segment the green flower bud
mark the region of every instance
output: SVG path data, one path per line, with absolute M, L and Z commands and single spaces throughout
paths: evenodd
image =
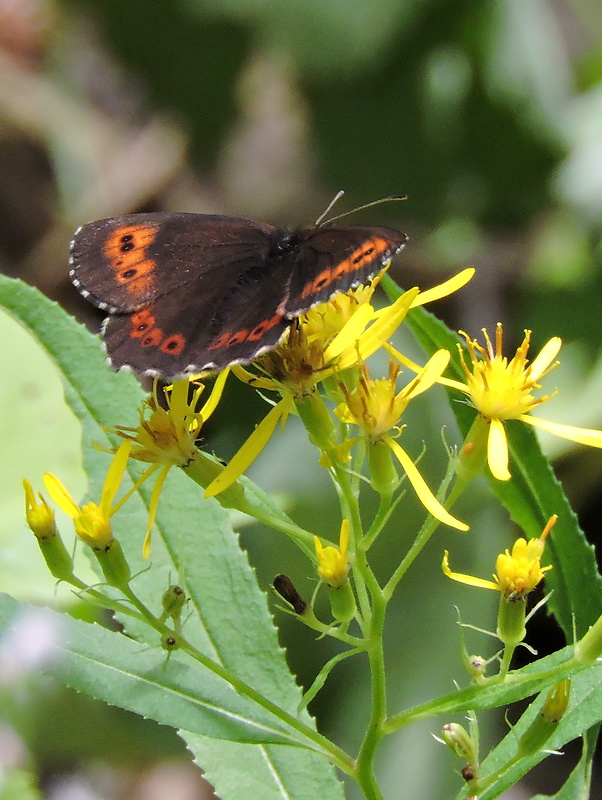
M 347 623 L 351 621 L 355 615 L 356 611 L 356 606 L 355 597 L 350 583 L 349 581 L 337 587 L 326 586 L 333 617 L 341 623 Z
M 390 498 L 399 484 L 399 476 L 394 464 L 390 447 L 380 439 L 368 446 L 368 454 L 370 470 L 370 483 L 373 489 L 385 498 Z
M 596 622 L 589 629 L 579 642 L 575 644 L 574 658 L 578 663 L 590 666 L 596 663 L 602 656 L 602 616 L 600 616 Z
M 476 765 L 478 757 L 475 743 L 470 735 L 463 726 L 457 723 L 449 723 L 443 726 L 441 733 L 441 740 L 449 747 L 460 757 L 473 767 Z
M 119 542 L 114 538 L 102 549 L 91 548 L 100 565 L 107 583 L 112 586 L 121 589 L 128 586 L 131 579 L 131 572 L 129 566 Z
M 162 597 L 163 613 L 160 618 L 163 623 L 169 617 L 173 620 L 179 619 L 182 610 L 188 599 L 183 589 L 177 585 L 171 585 L 164 593 Z

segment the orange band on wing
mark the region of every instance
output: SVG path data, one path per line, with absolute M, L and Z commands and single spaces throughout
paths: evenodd
M 155 226 L 145 225 L 131 225 L 118 228 L 111 233 L 103 247 L 103 254 L 108 261 L 110 266 L 115 272 L 115 278 L 128 292 L 136 297 L 150 294 L 154 289 L 155 284 L 153 273 L 156 268 L 155 260 L 147 257 L 148 248 L 155 239 L 159 228 Z
M 168 355 L 179 355 L 185 348 L 187 341 L 185 337 L 180 333 L 176 333 L 166 336 L 161 328 L 155 327 L 156 323 L 156 318 L 152 312 L 150 307 L 146 307 L 132 314 L 130 318 L 131 327 L 129 337 L 135 339 L 140 339 L 140 345 L 145 348 L 152 347 L 157 347 L 164 353 Z
M 332 268 L 323 270 L 315 279 L 305 284 L 300 295 L 301 299 L 317 294 L 325 288 L 345 275 L 359 271 L 377 260 L 390 246 L 386 239 L 379 238 L 369 240 L 353 252 L 349 257 Z

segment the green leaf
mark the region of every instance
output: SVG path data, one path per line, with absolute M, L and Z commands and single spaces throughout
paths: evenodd
M 195 762 L 205 770 L 205 777 L 214 786 L 218 797 L 239 797 L 240 787 L 244 787 L 244 800 L 314 800 L 321 797 L 329 799 L 343 798 L 342 786 L 333 772 L 325 777 L 323 759 L 313 753 L 286 746 L 253 748 L 261 751 L 261 762 L 257 762 L 251 747 L 234 743 L 227 743 L 186 733 L 184 737 L 195 756 Z
M 215 738 L 241 742 L 291 744 L 304 744 L 305 740 L 273 716 L 233 690 L 228 684 L 191 660 L 169 658 L 159 649 L 150 649 L 118 633 L 47 610 L 38 610 L 26 604 L 20 605 L 5 595 L 0 595 L 0 623 L 5 630 L 14 622 L 15 616 L 26 612 L 43 614 L 47 626 L 54 638 L 52 649 L 46 655 L 46 670 L 71 687 L 104 701 L 127 709 L 173 727 L 180 727 Z
M 569 707 L 554 733 L 545 744 L 543 749 L 529 757 L 525 757 L 479 795 L 480 800 L 492 800 L 514 785 L 529 771 L 548 756 L 550 751 L 560 751 L 564 745 L 598 725 L 602 717 L 602 668 L 598 666 L 576 674 L 571 681 L 571 698 Z M 484 778 L 499 771 L 516 754 L 517 740 L 527 729 L 541 709 L 547 695 L 547 691 L 540 694 L 498 746 L 491 751 L 482 763 L 482 773 Z M 589 782 L 589 769 L 587 765 L 593 754 L 587 755 L 585 747 L 579 766 L 570 779 L 570 783 L 578 793 L 566 796 L 589 796 L 583 791 Z M 595 733 L 590 740 L 595 742 Z
M 572 645 L 538 660 L 519 670 L 511 671 L 508 681 L 484 686 L 473 685 L 459 690 L 411 708 L 391 717 L 388 724 L 394 730 L 415 721 L 428 718 L 434 715 L 463 713 L 473 710 L 496 708 L 521 700 L 545 689 L 549 688 L 560 680 L 580 674 L 587 668 L 592 674 L 591 681 L 602 683 L 602 667 L 585 668 L 574 664 L 570 661 L 573 651 Z
M 177 579 L 191 598 L 183 634 L 201 651 L 231 669 L 256 690 L 295 715 L 301 693 L 289 671 L 266 602 L 225 512 L 215 500 L 204 500 L 200 488 L 174 468 L 168 476 L 159 505 L 150 564 L 143 561 L 141 553 L 151 487 L 144 485 L 112 520 L 114 533 L 121 543 L 133 571 L 141 570 L 133 582 L 135 592 L 155 613 L 159 613 L 162 592 Z M 107 370 L 99 340 L 33 288 L 0 275 L 0 303 L 41 342 L 62 374 L 68 403 L 81 420 L 86 436 L 107 447 L 114 439 L 103 430 L 107 425 L 135 425 L 143 393 L 132 375 Z M 207 712 L 198 712 L 193 725 L 159 705 L 163 654 L 159 649 L 133 656 L 143 648 L 120 635 L 77 623 L 62 665 L 63 680 L 76 681 L 102 699 L 130 708 L 136 703 L 136 712 L 178 727 L 186 739 L 186 730 L 205 736 L 220 735 L 240 739 L 240 726 L 219 726 Z M 210 752 L 235 766 L 240 746 L 246 749 L 250 781 L 254 773 L 259 786 L 263 779 L 266 761 L 274 765 L 274 780 L 283 787 L 294 786 L 294 776 L 306 770 L 329 798 L 343 797 L 332 766 L 308 751 L 264 745 L 239 745 L 230 752 L 231 743 L 223 739 L 203 748 L 198 760 L 205 770 L 212 767 L 201 758 Z M 204 697 L 202 689 L 195 696 L 190 663 L 180 651 L 173 652 L 164 672 L 182 689 L 177 706 L 190 710 L 183 697 L 189 688 L 195 702 Z M 90 496 L 98 499 L 111 456 L 85 446 L 85 462 L 90 478 Z M 152 629 L 124 618 L 131 636 L 158 649 L 158 634 Z M 267 727 L 265 709 L 245 701 L 241 709 L 246 713 L 245 724 Z M 242 784 L 233 780 L 228 798 L 248 798 Z M 204 683 L 208 671 L 195 666 L 197 683 Z M 107 681 L 113 660 L 120 681 Z M 277 720 L 270 715 L 278 736 L 289 736 L 287 727 L 277 729 Z M 235 693 L 222 681 L 223 698 Z M 141 471 L 130 462 L 131 477 L 135 478 Z M 306 726 L 315 725 L 308 714 L 301 715 Z M 217 693 L 216 679 L 209 677 L 209 685 Z M 162 701 L 167 707 L 171 702 L 167 693 Z M 122 490 L 129 488 L 127 475 Z M 98 651 L 106 656 L 97 661 Z M 265 502 L 263 492 L 256 493 Z
M 528 538 L 539 536 L 548 520 L 554 513 L 560 517 L 546 545 L 546 556 L 554 567 L 546 576 L 546 586 L 554 591 L 548 605 L 563 628 L 568 641 L 572 641 L 574 628 L 578 637 L 583 635 L 602 613 L 602 581 L 598 572 L 593 548 L 587 541 L 562 489 L 541 449 L 532 428 L 518 421 L 506 423 L 511 458 L 510 465 L 512 479 L 507 482 L 498 481 L 488 475 L 491 489 L 509 513 L 514 522 L 524 530 Z M 408 315 L 407 322 L 421 345 L 429 356 L 439 348 L 447 348 L 453 354 L 448 374 L 458 380 L 465 381 L 457 354 L 458 337 L 433 315 L 421 308 L 415 308 Z M 455 391 L 449 390 L 450 403 L 462 435 L 466 436 L 476 412 L 467 405 L 464 397 Z M 388 295 L 394 300 L 402 291 L 387 277 L 384 283 Z
M 573 800 L 576 798 L 590 798 L 590 794 L 592 770 L 592 763 L 599 727 L 599 725 L 584 735 L 582 753 L 579 761 L 571 773 L 569 777 L 559 792 L 552 796 L 548 795 L 535 795 L 532 800 Z

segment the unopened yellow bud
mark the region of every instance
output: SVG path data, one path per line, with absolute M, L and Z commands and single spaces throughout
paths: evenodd
M 39 540 L 44 539 L 50 539 L 58 534 L 58 530 L 56 525 L 54 512 L 49 506 L 43 496 L 39 494 L 40 503 L 37 502 L 31 483 L 24 479 L 23 484 L 26 500 L 26 517 L 28 525 L 34 534 Z
M 520 739 L 518 748 L 517 757 L 531 755 L 541 750 L 554 731 L 565 712 L 570 698 L 571 679 L 565 679 L 554 686 L 550 691 L 540 712 Z

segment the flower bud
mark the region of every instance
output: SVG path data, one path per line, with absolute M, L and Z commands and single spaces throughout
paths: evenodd
M 596 663 L 602 656 L 602 616 L 600 616 L 596 622 L 589 629 L 579 642 L 575 643 L 574 658 L 578 663 L 590 666 Z
M 570 679 L 565 679 L 557 684 L 551 689 L 541 710 L 529 727 L 519 739 L 517 757 L 528 756 L 534 754 L 543 748 L 545 744 L 557 727 L 559 722 L 566 710 L 569 700 L 571 683 Z
M 169 653 L 179 648 L 179 643 L 177 638 L 173 632 L 168 632 L 162 636 L 161 643 L 162 648 Z
M 475 766 L 477 762 L 477 748 L 472 738 L 463 726 L 457 723 L 449 723 L 443 726 L 440 739 L 460 757 L 470 765 Z
M 370 470 L 370 486 L 384 498 L 390 498 L 399 484 L 399 476 L 393 461 L 391 449 L 382 440 L 378 440 L 368 446 L 368 454 Z
M 163 623 L 169 617 L 173 620 L 179 620 L 182 610 L 188 599 L 183 589 L 177 585 L 171 585 L 164 593 L 162 597 L 163 613 L 160 618 Z
M 40 550 L 51 574 L 59 580 L 63 580 L 73 584 L 75 580 L 73 574 L 73 559 L 64 544 L 56 526 L 54 513 L 40 493 L 40 504 L 36 499 L 31 485 L 28 480 L 23 481 L 26 498 L 26 518 L 29 526 L 36 537 Z
M 482 677 L 485 673 L 488 664 L 487 660 L 480 656 L 476 655 L 470 655 L 464 659 L 466 668 L 470 675 L 474 678 Z
M 27 480 L 23 480 L 23 486 L 25 491 L 26 501 L 26 517 L 28 525 L 36 537 L 40 540 L 49 539 L 58 535 L 58 530 L 56 525 L 54 512 L 49 506 L 43 496 L 39 493 L 40 503 L 37 502 L 31 483 Z

